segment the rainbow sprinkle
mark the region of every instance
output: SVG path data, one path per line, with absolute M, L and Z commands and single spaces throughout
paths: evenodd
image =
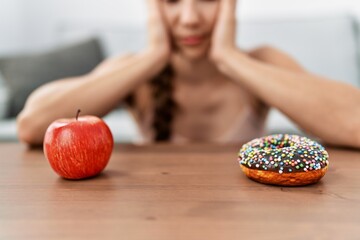
M 281 174 L 283 173 L 306 172 L 321 169 L 329 165 L 328 157 L 329 156 L 325 148 L 318 143 L 308 138 L 295 135 L 283 134 L 277 134 L 255 139 L 243 145 L 239 151 L 238 160 L 240 164 L 252 169 L 277 172 Z

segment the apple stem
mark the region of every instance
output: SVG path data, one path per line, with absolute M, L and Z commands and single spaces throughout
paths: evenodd
M 81 111 L 79 108 L 77 111 L 76 117 L 76 121 L 78 121 L 78 118 Z

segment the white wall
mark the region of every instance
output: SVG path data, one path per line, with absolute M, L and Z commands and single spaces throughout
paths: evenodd
M 8 53 L 20 48 L 22 46 L 23 28 L 22 30 L 23 15 L 22 0 L 0 0 L 0 53 Z
M 348 12 L 360 15 L 360 0 L 240 0 L 241 14 L 246 17 L 276 16 L 280 17 L 287 16 L 291 16 L 301 14 L 308 14 L 313 15 L 318 13 L 323 14 L 337 12 Z
M 43 0 L 22 0 L 25 10 L 25 28 L 27 39 L 27 45 L 35 49 L 51 45 L 55 40 L 56 34 L 55 33 L 60 26 L 65 23 L 69 24 L 73 23 L 106 24 L 122 24 L 143 22 L 146 10 L 142 0 L 129 1 L 121 0 Z
M 0 0 L 0 53 L 9 52 L 25 49 L 36 50 L 53 44 L 56 39 L 54 32 L 59 22 L 66 22 L 70 24 L 73 22 L 83 22 L 113 24 L 125 24 L 138 23 L 145 24 L 146 16 L 146 11 L 145 0 L 66 0 Z M 360 16 L 360 0 L 240 0 L 238 15 L 240 19 L 254 18 L 273 17 L 279 18 L 307 14 L 311 15 L 338 12 L 344 12 L 353 13 Z

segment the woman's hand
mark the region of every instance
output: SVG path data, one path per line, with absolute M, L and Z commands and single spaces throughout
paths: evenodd
M 154 57 L 160 57 L 161 62 L 165 64 L 169 61 L 171 53 L 171 46 L 169 37 L 163 17 L 161 12 L 160 5 L 160 0 L 147 0 L 148 8 L 148 42 L 147 51 L 153 52 Z
M 226 57 L 227 53 L 231 52 L 236 50 L 236 0 L 221 0 L 220 6 L 220 10 L 215 27 L 213 32 L 212 41 L 210 52 L 210 57 L 215 63 L 219 63 Z

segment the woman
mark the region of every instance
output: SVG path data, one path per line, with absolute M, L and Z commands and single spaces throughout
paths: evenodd
M 30 96 L 24 109 L 18 117 L 18 133 L 21 140 L 29 144 L 41 144 L 47 126 L 56 118 L 73 117 L 76 109 L 80 108 L 84 114 L 104 116 L 121 103 L 125 103 L 137 122 L 146 142 L 157 141 L 185 142 L 192 141 L 222 142 L 245 141 L 264 134 L 264 123 L 270 107 L 275 107 L 285 114 L 307 132 L 331 144 L 355 147 L 360 147 L 360 93 L 358 89 L 308 73 L 288 55 L 274 48 L 264 47 L 247 52 L 237 49 L 235 42 L 235 18 L 236 0 L 148 0 L 149 10 L 149 41 L 147 49 L 138 54 L 123 56 L 108 60 L 99 65 L 94 71 L 84 76 L 59 80 L 41 87 Z

